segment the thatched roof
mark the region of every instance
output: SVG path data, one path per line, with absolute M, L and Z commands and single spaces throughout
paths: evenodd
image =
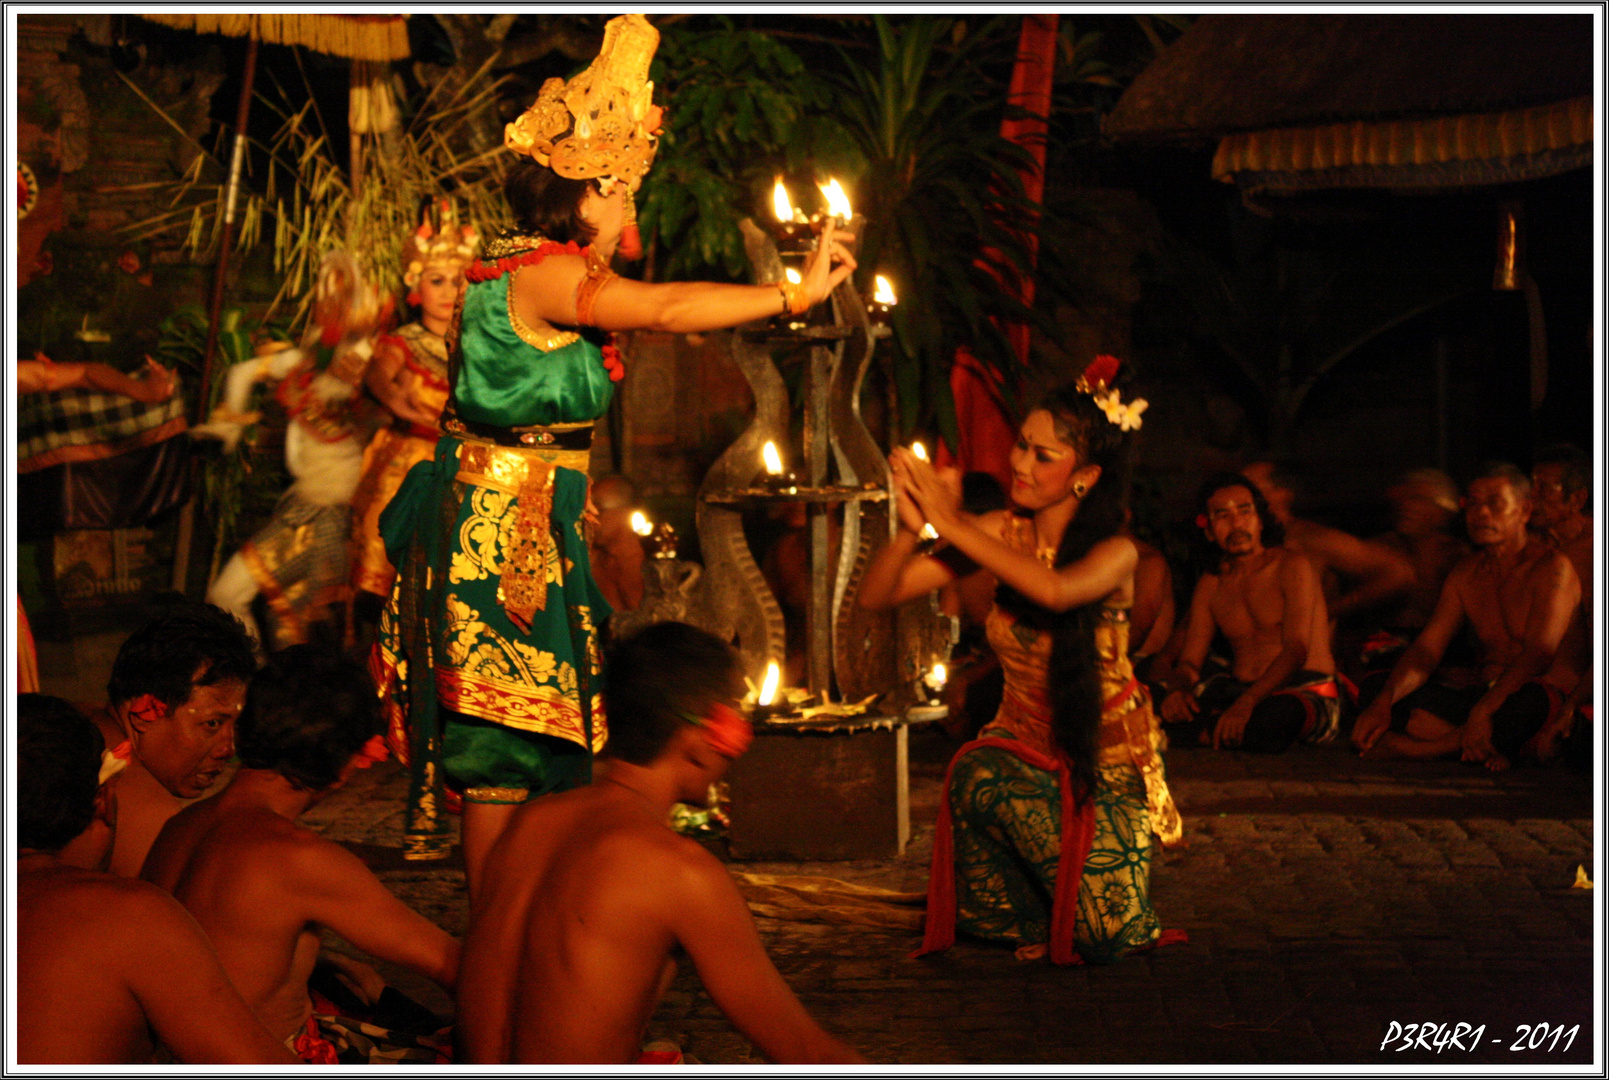
M 1519 14 L 1237 14 L 1202 16 L 1134 80 L 1106 121 L 1106 134 L 1122 141 L 1207 141 L 1235 132 L 1346 121 L 1401 119 L 1504 110 L 1549 104 L 1593 93 L 1593 25 L 1591 15 Z
M 285 13 L 159 13 L 140 16 L 177 29 L 237 37 L 254 37 L 271 44 L 299 45 L 315 51 L 357 60 L 384 62 L 407 58 L 410 54 L 405 15 L 317 14 Z
M 1547 176 L 1592 164 L 1592 19 L 1585 15 L 1205 15 L 1134 80 L 1104 124 L 1107 135 L 1122 142 L 1219 142 L 1211 175 L 1250 190 L 1303 190 L 1325 188 L 1427 188 L 1505 183 Z

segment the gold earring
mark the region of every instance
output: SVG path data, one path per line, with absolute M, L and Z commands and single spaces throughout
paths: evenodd
M 1088 491 L 1087 485 L 1080 481 L 1073 484 L 1073 492 L 1075 498 L 1082 499 Z

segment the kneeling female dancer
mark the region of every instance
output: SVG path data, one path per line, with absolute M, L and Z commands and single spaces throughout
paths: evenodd
M 1000 712 L 951 762 L 935 843 L 923 953 L 949 947 L 957 930 L 984 939 L 1017 943 L 1021 960 L 1048 955 L 1056 964 L 1105 963 L 1183 935 L 1162 930 L 1148 900 L 1153 832 L 1166 844 L 1181 837 L 1182 822 L 1166 785 L 1150 699 L 1131 671 L 1126 640 L 1138 549 L 1122 531 L 1132 437 L 1145 402 L 1120 400 L 1117 360 L 1099 356 L 1076 383 L 1050 395 L 1024 420 L 1012 456 L 1011 508 L 974 518 L 959 512 L 958 483 L 901 447 L 892 453 L 901 529 L 867 571 L 860 603 L 873 608 L 898 604 L 981 568 L 1001 582 L 985 628 L 1006 676 Z M 918 553 L 923 522 L 931 523 L 946 546 L 935 554 Z M 1064 852 L 1071 874 L 1060 873 Z

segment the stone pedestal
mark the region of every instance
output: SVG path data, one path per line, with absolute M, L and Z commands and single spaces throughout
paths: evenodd
M 757 725 L 753 747 L 733 764 L 727 778 L 730 790 L 729 850 L 733 859 L 782 861 L 878 859 L 901 855 L 910 836 L 908 753 L 908 719 L 893 717 L 854 717 L 811 722 Z

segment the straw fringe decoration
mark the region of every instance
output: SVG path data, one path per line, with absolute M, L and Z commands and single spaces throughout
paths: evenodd
M 163 13 L 140 15 L 146 19 L 177 29 L 236 37 L 256 37 L 263 42 L 286 45 L 299 45 L 318 52 L 360 60 L 383 62 L 407 58 L 410 54 L 404 15 L 255 14 Z

